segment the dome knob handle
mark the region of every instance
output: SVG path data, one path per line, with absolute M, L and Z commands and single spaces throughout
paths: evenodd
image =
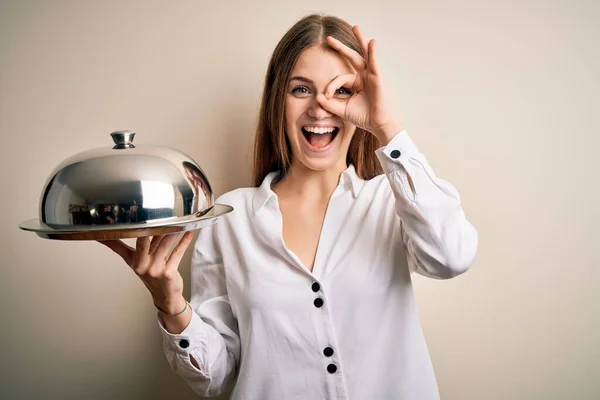
M 122 131 L 118 131 L 111 133 L 115 145 L 112 149 L 120 149 L 135 148 L 132 142 L 136 133 L 131 131 L 125 130 Z

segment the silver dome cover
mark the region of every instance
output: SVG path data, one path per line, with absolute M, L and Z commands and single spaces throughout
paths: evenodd
M 231 207 L 214 204 L 214 196 L 210 183 L 200 166 L 191 158 L 183 153 L 168 147 L 148 145 L 133 145 L 135 133 L 130 131 L 118 131 L 111 134 L 115 145 L 97 148 L 78 153 L 66 159 L 55 168 L 46 181 L 39 203 L 39 219 L 27 221 L 19 225 L 23 229 L 36 232 L 41 237 L 56 239 L 100 240 L 144 236 L 195 229 L 216 222 L 215 218 L 224 213 L 231 211 Z

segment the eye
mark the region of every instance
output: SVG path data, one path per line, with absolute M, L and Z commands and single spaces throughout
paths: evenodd
M 305 86 L 301 85 L 302 86 L 298 86 L 293 89 L 292 90 L 292 94 L 300 96 L 310 94 L 310 90 Z
M 341 96 L 350 96 L 352 95 L 352 91 L 351 90 L 344 87 L 341 87 L 335 91 L 335 94 Z

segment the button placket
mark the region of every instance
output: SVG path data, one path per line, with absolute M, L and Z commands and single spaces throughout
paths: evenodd
M 340 398 L 347 398 L 345 378 L 341 372 L 340 361 L 336 346 L 335 334 L 332 323 L 331 317 L 331 313 L 326 302 L 327 300 L 323 292 L 323 286 L 319 285 L 320 294 L 324 299 L 319 299 L 324 302 L 319 309 L 323 311 L 319 313 L 321 328 L 317 330 L 318 341 L 322 347 L 316 351 L 322 362 L 322 373 L 326 375 L 327 387 L 331 397 Z M 316 285 L 313 286 L 316 290 Z
M 322 298 L 320 297 L 318 297 L 314 299 L 313 304 L 316 308 L 321 308 L 324 304 L 324 302 Z M 321 290 L 321 286 L 318 282 L 314 282 L 311 286 L 311 290 L 315 293 L 317 293 Z
M 327 372 L 331 373 L 329 374 L 334 374 L 338 369 L 337 365 L 335 364 L 335 360 L 331 358 L 334 354 L 334 350 L 330 347 L 328 346 L 323 349 L 323 355 L 329 359 L 327 360 L 329 363 L 326 367 Z
M 330 346 L 326 346 L 322 351 L 323 356 L 328 358 L 328 363 L 325 368 L 329 374 L 334 374 L 338 371 L 338 367 L 335 363 L 336 360 L 331 358 L 334 354 L 334 349 Z M 324 304 L 324 300 L 320 297 L 314 299 L 313 303 L 316 308 L 322 308 Z M 314 293 L 318 293 L 321 289 L 321 285 L 317 282 L 312 282 L 311 289 Z M 329 323 L 329 313 L 327 312 L 325 317 Z

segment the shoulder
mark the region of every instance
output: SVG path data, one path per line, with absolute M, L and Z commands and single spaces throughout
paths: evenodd
M 387 179 L 385 173 L 380 173 L 372 178 L 364 181 L 366 185 L 372 186 L 376 187 L 386 183 Z
M 383 193 L 391 194 L 392 192 L 389 180 L 385 173 L 382 173 L 370 179 L 364 181 L 363 187 L 360 194 L 368 197 L 375 196 L 379 196 Z
M 224 193 L 216 198 L 215 203 L 220 204 L 229 205 L 235 208 L 243 207 L 252 202 L 252 200 L 258 189 L 259 188 L 253 187 L 245 187 L 239 188 Z
M 197 242 L 201 242 L 205 249 L 209 242 L 215 245 L 218 236 L 221 240 L 237 236 L 235 232 L 239 232 L 241 225 L 248 225 L 252 201 L 258 188 L 246 187 L 232 190 L 222 194 L 215 199 L 214 204 L 221 205 L 231 206 L 233 210 L 214 219 L 213 223 L 201 229 Z
M 234 225 L 239 224 L 243 221 L 249 220 L 252 214 L 252 208 L 253 200 L 258 190 L 256 187 L 245 187 L 239 188 L 224 193 L 216 198 L 215 204 L 227 205 L 232 207 L 233 211 L 221 217 L 222 222 L 216 225 Z

